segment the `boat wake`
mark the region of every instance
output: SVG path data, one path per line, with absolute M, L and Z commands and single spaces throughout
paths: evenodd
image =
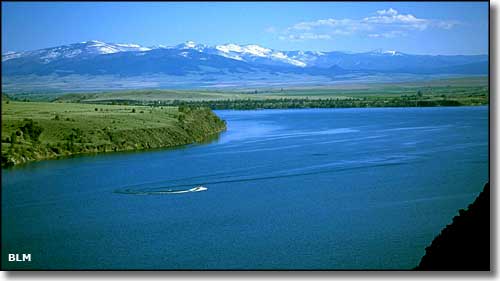
M 218 176 L 214 177 L 207 175 L 205 177 L 196 177 L 181 179 L 160 181 L 153 183 L 146 183 L 135 185 L 128 185 L 113 192 L 122 194 L 143 195 L 179 194 L 183 193 L 203 191 L 207 189 L 203 185 L 211 185 L 260 181 L 287 178 L 307 176 L 330 173 L 335 173 L 352 170 L 373 168 L 391 166 L 406 165 L 417 160 L 418 157 L 412 156 L 392 156 L 390 157 L 384 157 L 376 159 L 346 161 L 338 161 L 282 170 L 281 171 L 265 172 L 257 174 L 250 174 L 248 175 L 228 172 L 226 173 L 217 173 Z M 164 186 L 151 187 L 151 185 L 162 185 Z
M 187 189 L 176 189 L 172 188 L 162 189 L 160 188 L 152 190 L 140 190 L 128 189 L 118 190 L 114 192 L 116 193 L 126 194 L 145 195 L 162 195 L 175 194 L 179 194 L 195 192 L 199 192 L 208 190 L 208 188 L 202 186 L 198 186 L 193 188 Z

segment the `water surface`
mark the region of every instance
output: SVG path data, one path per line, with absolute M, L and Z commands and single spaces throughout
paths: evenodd
M 417 265 L 427 246 L 460 209 L 472 202 L 488 179 L 488 107 L 455 107 L 450 108 L 307 109 L 301 110 L 217 111 L 218 115 L 227 121 L 228 130 L 212 143 L 188 146 L 180 149 L 129 153 L 117 153 L 44 161 L 2 170 L 2 261 L 5 268 L 144 269 L 409 269 Z M 7 263 L 7 253 L 32 253 L 32 263 Z M 184 192 L 199 186 L 208 189 Z

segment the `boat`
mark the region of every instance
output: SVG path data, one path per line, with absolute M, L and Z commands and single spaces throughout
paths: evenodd
M 208 189 L 209 188 L 207 188 L 203 186 L 197 186 L 191 189 L 189 189 L 189 191 L 194 192 L 204 191 Z

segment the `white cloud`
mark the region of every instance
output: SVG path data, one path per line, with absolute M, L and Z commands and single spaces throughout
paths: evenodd
M 431 20 L 418 18 L 416 16 L 409 14 L 401 14 L 396 10 L 391 8 L 388 10 L 380 10 L 376 12 L 377 14 L 376 16 L 366 17 L 362 21 L 370 24 L 374 24 L 397 25 L 403 28 L 413 29 L 420 30 L 425 30 L 430 24 Z
M 270 33 L 274 33 L 278 30 L 275 28 L 276 27 L 270 26 L 266 28 L 265 31 L 265 32 Z
M 394 31 L 385 32 L 381 33 L 374 33 L 368 34 L 368 37 L 375 38 L 393 38 L 402 36 L 406 36 L 407 34 L 406 32 L 394 30 Z
M 399 13 L 395 10 L 391 8 L 387 10 L 378 10 L 376 13 L 380 15 L 392 15 L 390 16 L 395 15 Z
M 451 29 L 456 26 L 460 24 L 458 21 L 437 21 L 436 23 L 437 27 L 448 30 Z
M 301 22 L 294 25 L 288 28 L 288 31 L 294 31 L 292 30 L 301 31 L 307 31 L 315 29 L 328 28 L 333 29 L 338 31 L 336 32 L 343 31 L 339 33 L 345 34 L 349 34 L 355 31 L 362 30 L 368 30 L 371 28 L 369 25 L 359 21 L 350 19 L 336 19 L 330 18 L 328 19 L 322 19 L 314 21 L 305 22 Z
M 392 38 L 407 35 L 409 31 L 423 31 L 432 28 L 448 30 L 459 24 L 457 21 L 451 21 L 420 18 L 411 14 L 403 14 L 392 8 L 379 10 L 372 15 L 359 19 L 337 19 L 333 18 L 321 19 L 310 21 L 299 22 L 281 31 L 273 30 L 278 33 L 281 40 L 312 40 L 321 39 L 326 40 L 331 39 L 336 36 L 344 36 L 356 34 L 373 38 Z
M 290 34 L 286 36 L 279 36 L 279 39 L 282 40 L 298 41 L 309 40 L 319 40 L 317 39 L 325 40 L 332 39 L 332 36 L 328 34 L 323 34 L 305 33 L 302 33 L 298 34 Z

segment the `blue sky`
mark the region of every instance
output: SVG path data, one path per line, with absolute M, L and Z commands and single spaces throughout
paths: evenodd
M 284 50 L 344 51 L 357 52 L 379 49 L 400 51 L 413 54 L 488 54 L 488 2 L 323 2 L 259 3 L 245 2 L 227 3 L 121 2 L 86 2 L 66 3 L 2 2 L 2 52 L 31 50 L 90 40 L 97 40 L 114 43 L 135 43 L 146 46 L 157 45 L 174 45 L 190 40 L 209 45 L 229 43 L 244 44 L 258 44 L 266 47 Z

